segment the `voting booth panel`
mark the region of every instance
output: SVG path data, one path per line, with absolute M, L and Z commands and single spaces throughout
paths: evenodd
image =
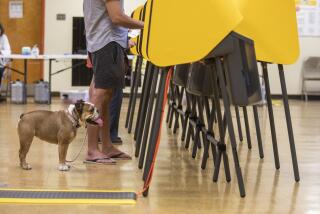
M 187 1 L 179 0 L 175 1 L 165 0 L 148 0 L 144 7 L 144 16 L 145 26 L 143 31 L 138 40 L 137 50 L 141 49 L 141 54 L 144 58 L 149 60 L 156 65 L 162 67 L 199 61 L 205 57 L 213 48 L 241 22 L 242 17 L 232 0 L 218 0 L 216 1 L 206 0 L 200 4 L 196 4 L 192 1 Z M 139 8 L 133 13 L 139 13 Z
M 212 67 L 207 65 L 203 63 L 197 62 L 199 63 L 195 63 L 191 64 L 188 79 L 186 90 L 191 94 L 199 96 L 213 97 L 213 87 L 212 83 L 213 81 L 212 72 L 214 72 Z
M 181 64 L 176 66 L 174 72 L 172 79 L 173 83 L 177 85 L 185 87 L 188 80 L 188 75 L 190 67 L 190 64 Z
M 260 102 L 262 98 L 261 95 L 260 82 L 255 52 L 254 43 L 253 41 L 236 33 L 232 32 L 205 58 L 224 57 L 223 61 L 228 89 L 230 96 L 230 102 L 235 105 L 242 106 L 253 104 Z
M 236 0 L 237 7 L 243 16 L 243 20 L 235 29 L 235 31 L 251 39 L 255 42 L 255 47 L 258 61 L 282 64 L 291 64 L 295 63 L 299 56 L 300 52 L 298 36 L 296 13 L 295 1 L 291 0 Z

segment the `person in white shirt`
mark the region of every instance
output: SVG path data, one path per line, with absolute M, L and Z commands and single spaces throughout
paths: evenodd
M 0 55 L 9 55 L 11 54 L 11 50 L 10 46 L 9 41 L 6 35 L 4 34 L 5 32 L 3 25 L 0 22 Z M 1 82 L 2 78 L 5 68 L 5 67 L 8 62 L 8 60 L 6 59 L 0 58 L 0 88 L 1 86 Z M 0 101 L 4 101 L 3 100 L 0 94 Z

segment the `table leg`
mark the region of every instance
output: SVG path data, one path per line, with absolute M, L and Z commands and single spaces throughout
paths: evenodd
M 49 92 L 48 99 L 49 97 L 48 102 L 49 106 L 52 102 L 51 92 L 52 88 L 52 59 L 50 59 L 49 62 L 49 78 L 48 76 L 49 80 L 49 90 L 48 94 Z
M 28 68 L 27 63 L 28 65 L 27 60 L 28 59 L 24 59 L 24 84 L 25 82 L 24 87 L 24 92 L 23 90 L 24 95 L 23 100 L 23 104 L 26 104 L 27 102 L 27 76 Z

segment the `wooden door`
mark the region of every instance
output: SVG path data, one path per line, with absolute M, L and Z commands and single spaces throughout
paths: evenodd
M 10 0 L 0 0 L 0 21 L 4 26 L 6 35 L 8 36 L 12 51 L 13 54 L 20 54 L 22 46 L 29 46 L 31 47 L 36 44 L 39 46 L 41 55 L 43 53 L 44 29 L 44 0 L 23 0 L 23 18 L 19 19 L 9 19 L 9 4 Z M 31 83 L 40 79 L 43 78 L 43 61 L 29 61 L 28 66 L 28 83 Z M 19 71 L 23 71 L 23 60 L 16 60 L 12 62 L 12 67 L 19 70 Z M 23 79 L 22 75 L 13 73 L 12 79 L 14 80 L 18 78 Z

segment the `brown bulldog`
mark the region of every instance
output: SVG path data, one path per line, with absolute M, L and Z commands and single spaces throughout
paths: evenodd
M 86 123 L 102 126 L 103 124 L 102 120 L 99 117 L 98 109 L 92 104 L 81 100 L 76 103 L 69 106 L 67 110 L 63 110 L 55 112 L 38 110 L 20 115 L 20 120 L 18 124 L 18 130 L 20 145 L 19 155 L 21 168 L 25 170 L 30 170 L 31 166 L 26 161 L 26 157 L 34 137 L 35 136 L 44 141 L 54 144 L 58 144 L 59 156 L 59 161 L 58 170 L 63 171 L 67 171 L 71 168 L 66 163 L 66 158 L 68 147 L 72 140 L 76 137 L 77 129 Z

